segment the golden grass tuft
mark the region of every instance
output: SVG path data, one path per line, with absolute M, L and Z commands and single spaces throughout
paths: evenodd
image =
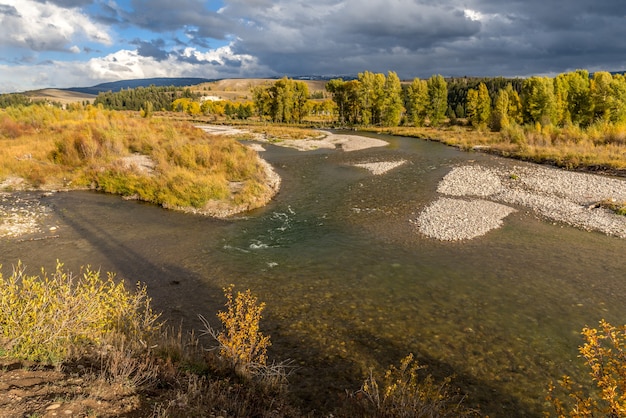
M 373 373 L 364 381 L 361 391 L 357 393 L 357 399 L 360 399 L 363 407 L 362 416 L 398 418 L 442 417 L 464 417 L 477 416 L 477 412 L 462 405 L 463 398 L 453 391 L 449 386 L 451 379 L 447 378 L 442 383 L 436 383 L 430 375 L 420 376 L 420 371 L 426 368 L 414 360 L 414 355 L 410 354 L 401 361 L 400 367 L 391 366 L 385 373 L 382 378 L 375 377 Z

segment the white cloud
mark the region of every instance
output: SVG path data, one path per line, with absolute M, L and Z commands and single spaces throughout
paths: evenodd
M 50 3 L 42 3 L 31 0 L 0 0 L 1 11 L 0 16 L 0 46 L 18 47 L 36 51 L 67 51 L 71 43 L 81 39 L 108 45 L 112 44 L 112 39 L 105 27 L 91 20 L 77 9 L 65 9 Z
M 465 9 L 464 12 L 465 17 L 473 21 L 481 21 L 484 19 L 484 15 L 481 13 L 477 11 L 469 9 Z
M 0 65 L 0 93 L 31 90 L 46 87 L 56 88 L 79 87 L 86 87 L 105 82 L 141 78 L 166 77 L 194 77 L 213 78 L 265 76 L 273 73 L 271 69 L 260 65 L 253 56 L 233 54 L 230 45 L 215 50 L 204 52 L 188 47 L 178 55 L 172 54 L 168 59 L 159 61 L 153 58 L 139 55 L 137 50 L 121 50 L 102 57 L 93 58 L 86 62 L 78 61 L 60 61 L 46 62 L 35 65 Z

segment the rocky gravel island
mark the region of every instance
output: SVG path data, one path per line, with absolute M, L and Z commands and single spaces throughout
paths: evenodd
M 449 241 L 456 241 L 478 237 L 501 225 L 504 218 L 520 207 L 528 208 L 542 218 L 587 230 L 591 230 L 626 239 L 626 217 L 602 207 L 601 202 L 626 202 L 626 180 L 593 174 L 573 172 L 537 165 L 519 165 L 510 169 L 486 167 L 475 164 L 455 167 L 441 180 L 437 190 L 441 197 L 425 208 L 414 221 L 421 233 L 432 238 Z

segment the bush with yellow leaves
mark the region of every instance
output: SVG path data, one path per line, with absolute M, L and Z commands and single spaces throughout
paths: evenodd
M 223 290 L 227 299 L 226 306 L 226 311 L 220 311 L 217 315 L 224 328 L 219 332 L 212 328 L 206 319 L 200 315 L 205 328 L 201 333 L 212 336 L 218 342 L 220 355 L 225 360 L 232 366 L 237 374 L 243 376 L 248 376 L 256 372 L 267 368 L 267 348 L 271 345 L 269 336 L 264 336 L 260 330 L 260 320 L 266 303 L 258 303 L 256 297 L 252 295 L 249 289 L 244 292 L 238 292 L 233 296 L 234 285 L 231 285 Z
M 558 417 L 586 418 L 591 417 L 626 417 L 626 326 L 616 327 L 601 319 L 598 328 L 585 327 L 582 332 L 585 343 L 578 349 L 590 370 L 589 374 L 597 389 L 591 393 L 586 393 L 581 385 L 576 385 L 569 376 L 564 376 L 559 383 L 566 393 L 565 400 L 560 399 L 555 392 L 556 386 L 552 383 L 549 388 L 548 400 L 552 403 Z
M 106 280 L 101 279 L 100 272 L 86 268 L 79 278 L 64 271 L 62 263 L 57 262 L 56 271 L 50 276 L 42 268 L 41 275 L 27 275 L 20 262 L 9 277 L 0 276 L 0 355 L 21 359 L 58 363 L 85 349 L 111 344 L 111 341 L 123 339 L 126 345 L 145 347 L 158 332 L 161 324 L 157 322 L 159 315 L 153 313 L 150 305 L 151 301 L 146 292 L 146 288 L 138 285 L 136 292 L 131 292 L 126 289 L 123 282 L 115 282 L 113 274 L 109 274 Z

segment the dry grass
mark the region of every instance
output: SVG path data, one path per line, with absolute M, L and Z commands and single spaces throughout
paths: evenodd
M 597 124 L 585 129 L 571 126 L 560 128 L 552 126 L 524 126 L 512 125 L 500 132 L 492 132 L 476 130 L 472 128 L 459 126 L 451 126 L 440 128 L 422 127 L 372 128 L 367 130 L 417 138 L 436 140 L 466 150 L 479 149 L 508 157 L 550 164 L 570 169 L 584 169 L 603 170 L 611 172 L 626 172 L 626 125 Z
M 213 82 L 204 83 L 191 87 L 192 92 L 199 92 L 204 95 L 209 96 L 215 96 L 225 100 L 238 101 L 244 101 L 252 98 L 252 88 L 259 86 L 269 86 L 275 83 L 277 79 L 226 79 Z M 321 80 L 304 80 L 308 87 L 311 93 L 318 91 L 325 91 L 325 86 L 326 82 Z
M 320 132 L 312 129 L 290 125 L 270 124 L 266 125 L 249 125 L 247 128 L 253 132 L 258 134 L 262 134 L 270 140 L 299 139 L 303 139 L 316 138 L 320 137 Z
M 29 187 L 50 189 L 65 188 L 91 188 L 151 202 L 170 208 L 182 209 L 189 208 L 202 212 L 206 206 L 215 202 L 221 202 L 225 205 L 240 205 L 251 208 L 263 201 L 272 192 L 267 185 L 267 175 L 256 154 L 233 139 L 225 137 L 208 137 L 204 132 L 188 123 L 156 118 L 140 118 L 136 114 L 101 110 L 91 106 L 66 111 L 42 106 L 31 106 L 25 108 L 0 110 L 0 182 L 8 177 L 25 178 Z M 126 162 L 136 153 L 151 161 L 153 169 L 147 171 Z M 230 186 L 234 181 L 240 185 L 235 195 Z
M 363 409 L 358 412 L 359 416 L 383 418 L 423 418 L 464 417 L 477 416 L 477 411 L 468 408 L 463 405 L 463 398 L 453 391 L 450 387 L 450 377 L 442 382 L 436 383 L 431 375 L 423 375 L 422 371 L 426 368 L 420 365 L 411 354 L 402 360 L 399 368 L 392 365 L 380 379 L 372 374 L 364 382 L 361 390 L 354 396 L 358 405 Z

